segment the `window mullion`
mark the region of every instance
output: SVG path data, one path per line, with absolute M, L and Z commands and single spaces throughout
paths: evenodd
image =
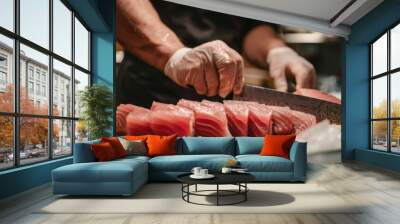
M 71 59 L 74 66 L 71 67 L 72 71 L 71 72 L 71 89 L 72 93 L 71 97 L 72 102 L 71 109 L 71 117 L 75 118 L 75 23 L 74 19 L 75 17 L 75 13 L 76 12 L 72 11 L 71 20 L 72 25 L 72 29 L 71 36 L 72 34 L 71 43 L 72 41 L 71 46 L 72 46 L 71 51 Z M 72 155 L 74 154 L 75 136 L 75 131 L 76 121 L 72 121 L 71 128 L 72 128 L 71 133 L 71 145 Z
M 15 37 L 14 42 L 14 69 L 13 67 L 14 74 L 14 112 L 18 114 L 20 111 L 19 103 L 20 97 L 20 46 L 19 39 Z M 20 163 L 19 143 L 20 137 L 19 139 L 20 133 L 20 121 L 19 117 L 14 116 L 14 127 L 13 131 L 14 131 L 13 135 L 14 145 L 14 165 L 19 167 Z M 19 35 L 19 20 L 20 22 L 19 16 L 20 0 L 14 0 L 14 29 L 17 35 Z
M 369 83 L 370 87 L 369 92 L 369 115 L 370 119 L 369 126 L 369 138 L 370 149 L 373 149 L 373 143 L 374 139 L 373 132 L 373 120 L 372 122 L 373 116 L 373 79 L 371 78 L 373 75 L 373 59 L 373 49 L 372 45 L 369 45 L 369 53 L 370 51 L 369 60 Z
M 386 115 L 390 118 L 392 117 L 391 106 L 391 77 L 390 72 L 387 76 L 387 99 L 387 105 L 388 115 Z M 391 132 L 392 124 L 391 126 L 392 121 L 391 120 L 387 122 L 387 134 L 388 146 L 387 151 L 390 152 L 391 152 L 391 147 L 392 143 L 391 136 Z M 387 71 L 391 70 L 390 69 L 390 29 L 387 33 Z
M 49 85 L 48 86 L 48 92 L 49 92 L 48 96 L 49 100 L 48 99 L 49 108 L 48 112 L 50 117 L 48 121 L 48 140 L 49 144 L 48 145 L 49 159 L 53 158 L 53 121 L 52 117 L 53 113 L 53 64 L 53 59 L 52 55 L 49 55 L 49 62 L 48 81 Z M 53 0 L 49 0 L 49 48 L 50 52 L 53 52 Z

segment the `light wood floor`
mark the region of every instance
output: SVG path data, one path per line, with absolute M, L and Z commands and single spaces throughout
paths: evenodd
M 49 185 L 41 187 L 0 202 L 0 223 L 26 223 L 30 224 L 71 223 L 98 224 L 96 223 L 113 224 L 127 224 L 131 223 L 144 224 L 198 224 L 218 224 L 222 223 L 235 224 L 241 223 L 250 224 L 271 223 L 302 223 L 306 224 L 321 223 L 359 223 L 400 224 L 400 175 L 357 163 L 339 163 L 339 152 L 325 152 L 309 156 L 310 168 L 308 182 L 318 183 L 347 201 L 362 201 L 368 204 L 361 213 L 351 214 L 150 214 L 38 214 L 33 212 L 39 207 L 54 200 Z

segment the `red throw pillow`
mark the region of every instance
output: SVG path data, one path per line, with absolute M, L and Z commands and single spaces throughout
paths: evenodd
M 146 141 L 148 149 L 148 156 L 155 157 L 153 156 L 170 155 L 175 155 L 176 153 L 175 143 L 176 141 L 177 135 L 173 134 L 175 135 L 166 136 L 150 135 L 148 136 Z
M 106 142 L 104 142 L 97 144 L 93 144 L 91 145 L 91 149 L 97 161 L 101 161 L 100 162 L 113 160 L 117 158 L 118 158 L 115 153 L 115 151 L 110 143 Z
M 126 151 L 123 147 L 123 145 L 122 145 L 117 137 L 104 137 L 100 140 L 103 142 L 107 142 L 111 145 L 114 150 L 116 155 L 118 158 L 125 157 L 126 155 Z
M 266 135 L 264 138 L 264 144 L 262 149 L 260 153 L 260 155 L 265 156 L 278 156 L 283 157 L 289 159 L 290 155 L 290 149 L 292 145 L 295 140 L 296 136 L 295 134 L 290 134 L 292 135 Z

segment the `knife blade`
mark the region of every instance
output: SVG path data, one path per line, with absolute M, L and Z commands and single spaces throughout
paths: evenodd
M 245 85 L 241 94 L 232 96 L 234 100 L 245 101 L 253 101 L 261 103 L 268 105 L 279 106 L 286 106 L 294 110 L 300 111 L 311 114 L 315 115 L 317 119 L 317 122 L 327 119 L 336 124 L 341 124 L 341 105 L 326 101 L 305 96 L 297 95 L 291 93 L 283 92 L 272 89 L 251 85 Z

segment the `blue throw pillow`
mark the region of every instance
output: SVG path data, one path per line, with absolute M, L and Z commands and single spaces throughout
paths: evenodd
M 187 154 L 191 155 L 200 154 L 219 154 L 234 155 L 235 151 L 234 137 L 182 137 L 180 144 L 181 150 L 181 154 Z
M 237 155 L 252 154 L 259 154 L 261 150 L 263 147 L 264 142 L 264 138 L 262 137 L 236 137 L 236 153 Z

